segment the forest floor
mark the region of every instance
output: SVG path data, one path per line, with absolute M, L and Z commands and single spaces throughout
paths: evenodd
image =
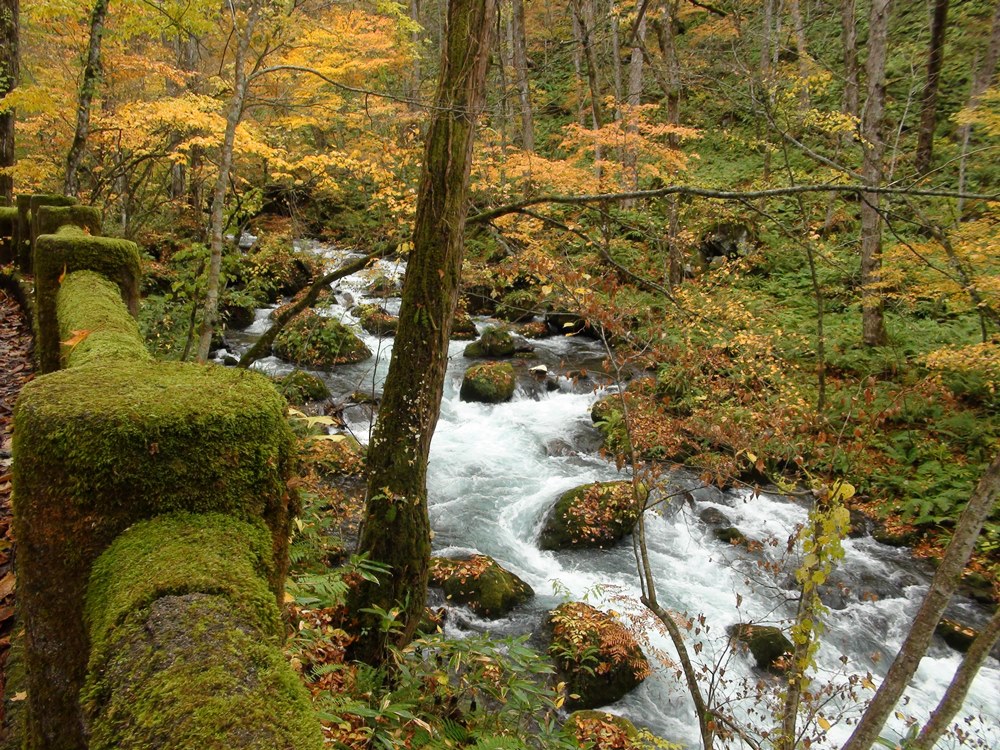
M 33 342 L 29 325 L 17 301 L 0 288 L 0 411 L 0 727 L 4 724 L 3 710 L 6 684 L 5 665 L 9 653 L 14 617 L 15 574 L 13 569 L 15 544 L 12 526 L 11 487 L 11 461 L 13 408 L 20 390 L 33 376 L 32 348 Z

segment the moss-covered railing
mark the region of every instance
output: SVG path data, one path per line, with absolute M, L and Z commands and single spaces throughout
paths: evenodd
M 284 402 L 265 378 L 244 370 L 151 361 L 133 318 L 139 269 L 136 245 L 64 227 L 35 238 L 34 258 L 40 358 L 47 373 L 25 386 L 15 407 L 15 526 L 18 542 L 18 602 L 24 626 L 27 708 L 22 733 L 27 749 L 319 748 L 323 740 L 305 692 L 280 651 L 284 632 L 278 614 L 285 572 L 292 503 L 286 485 L 292 461 L 292 437 L 284 417 Z

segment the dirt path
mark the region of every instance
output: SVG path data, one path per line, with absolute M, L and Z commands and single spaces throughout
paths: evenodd
M 0 727 L 3 727 L 3 711 L 5 691 L 5 667 L 10 645 L 11 631 L 13 623 L 15 576 L 13 569 L 14 541 L 11 525 L 11 465 L 12 413 L 14 404 L 22 386 L 33 377 L 33 365 L 31 357 L 32 341 L 30 330 L 18 304 L 8 293 L 0 288 Z

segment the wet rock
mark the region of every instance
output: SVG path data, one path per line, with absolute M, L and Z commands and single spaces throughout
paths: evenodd
M 308 309 L 296 317 L 277 335 L 272 348 L 275 355 L 289 362 L 317 369 L 325 369 L 337 365 L 359 362 L 372 356 L 371 351 L 349 328 L 333 318 L 321 316 Z
M 506 329 L 494 326 L 490 326 L 485 329 L 479 339 L 466 346 L 463 356 L 471 358 L 504 358 L 513 356 L 517 350 L 517 346 L 510 332 Z
M 948 618 L 942 618 L 935 629 L 935 633 L 940 636 L 952 648 L 961 653 L 967 652 L 972 643 L 978 635 L 978 632 L 972 628 L 964 625 L 956 620 Z
M 626 718 L 601 711 L 591 710 L 581 710 L 570 714 L 563 726 L 563 732 L 580 747 L 586 747 L 595 750 L 616 750 L 633 747 L 639 733 L 635 726 Z
M 713 507 L 708 507 L 702 511 L 699 515 L 700 520 L 706 524 L 713 527 L 732 527 L 732 522 L 723 512 Z
M 366 291 L 369 296 L 398 296 L 401 290 L 401 285 L 399 279 L 382 273 L 377 273 L 369 284 Z
M 556 550 L 576 548 L 607 548 L 631 532 L 638 518 L 639 510 L 630 480 L 614 482 L 586 484 L 572 489 L 560 496 L 546 518 L 539 541 L 540 548 L 547 550 Z M 648 496 L 648 490 L 640 485 L 638 503 L 642 507 Z
M 576 455 L 577 452 L 569 442 L 559 438 L 546 441 L 544 448 L 547 456 L 567 456 Z
M 489 362 L 471 366 L 465 373 L 460 391 L 460 400 L 465 401 L 494 404 L 508 401 L 512 398 L 516 385 L 515 375 L 511 365 L 503 362 Z
M 526 339 L 539 339 L 549 337 L 552 333 L 547 324 L 543 321 L 532 321 L 521 324 L 515 328 L 516 332 L 522 337 Z
M 612 616 L 582 602 L 571 602 L 562 605 L 550 613 L 544 624 L 552 637 L 548 651 L 554 662 L 560 679 L 566 682 L 567 698 L 565 706 L 570 709 L 585 709 L 609 704 L 618 700 L 641 683 L 650 672 L 648 661 L 632 634 Z
M 372 304 L 358 306 L 357 312 L 360 324 L 363 329 L 374 336 L 395 335 L 398 327 L 399 321 L 397 317 L 392 315 L 381 306 Z
M 850 527 L 848 533 L 849 538 L 862 538 L 871 535 L 875 525 L 873 521 L 863 513 L 855 509 L 849 509 L 850 523 Z
M 330 397 L 330 392 L 324 381 L 315 375 L 299 370 L 295 370 L 287 375 L 278 379 L 275 384 L 279 392 L 292 405 L 300 406 L 309 401 L 323 401 Z
M 784 674 L 790 667 L 790 657 L 794 648 L 791 642 L 779 627 L 740 623 L 726 629 L 732 639 L 745 645 L 751 652 L 759 668 L 777 674 Z
M 255 316 L 255 308 L 253 302 L 245 304 L 228 304 L 224 305 L 221 311 L 227 327 L 234 330 L 241 330 L 246 328 L 254 322 Z
M 724 543 L 736 546 L 741 546 L 746 547 L 749 543 L 748 538 L 736 527 L 730 526 L 728 527 L 715 529 L 713 532 L 715 538 Z
M 478 334 L 475 324 L 469 314 L 463 311 L 457 311 L 453 323 L 451 338 L 458 340 L 469 340 L 477 338 Z
M 878 524 L 872 533 L 872 537 L 877 541 L 888 546 L 897 547 L 907 547 L 911 546 L 917 542 L 919 537 L 915 530 L 908 528 L 889 527 L 884 524 Z
M 545 322 L 554 335 L 582 335 L 592 338 L 600 338 L 599 330 L 589 321 L 583 317 L 572 313 L 548 312 L 545 316 Z
M 483 555 L 472 555 L 463 559 L 431 558 L 429 585 L 442 589 L 448 601 L 466 606 L 479 616 L 494 619 L 505 616 L 513 609 L 534 596 L 532 588 L 516 575 L 503 568 L 493 558 Z

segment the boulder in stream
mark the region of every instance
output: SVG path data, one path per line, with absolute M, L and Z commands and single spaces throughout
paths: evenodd
M 935 629 L 935 633 L 940 636 L 952 648 L 959 652 L 963 653 L 967 652 L 972 643 L 978 635 L 977 631 L 970 627 L 964 625 L 956 620 L 945 617 L 940 620 Z
M 510 400 L 515 389 L 516 383 L 513 367 L 509 363 L 499 362 L 488 362 L 471 366 L 465 373 L 460 391 L 460 399 L 464 401 L 486 403 L 502 403 Z
M 330 392 L 324 381 L 316 375 L 297 369 L 275 381 L 275 385 L 280 394 L 292 405 L 300 406 L 309 401 L 323 401 L 330 397 Z
M 540 306 L 538 302 L 538 294 L 526 289 L 510 291 L 502 297 L 495 312 L 496 316 L 509 322 L 516 323 L 528 321 L 534 317 Z
M 748 623 L 741 623 L 730 627 L 726 630 L 734 641 L 744 644 L 751 652 L 759 668 L 775 674 L 784 674 L 790 666 L 790 658 L 794 648 L 791 642 L 778 627 L 752 624 Z
M 628 629 L 611 615 L 582 602 L 568 602 L 551 611 L 546 619 L 546 627 L 552 638 L 548 651 L 554 662 L 560 678 L 566 683 L 567 696 L 566 705 L 568 709 L 587 709 L 609 704 L 617 701 L 642 682 L 650 673 L 649 663 L 635 639 Z
M 593 750 L 619 750 L 636 747 L 636 743 L 639 733 L 635 726 L 626 718 L 602 711 L 592 710 L 581 710 L 570 714 L 563 726 L 563 732 L 581 747 L 593 748 Z
M 451 336 L 452 339 L 461 340 L 471 340 L 477 338 L 478 332 L 474 322 L 468 313 L 463 310 L 457 310 L 453 322 Z
M 277 336 L 272 348 L 275 355 L 294 364 L 320 369 L 324 369 L 337 365 L 359 362 L 372 356 L 372 352 L 347 326 L 332 318 L 320 316 L 310 309 L 295 317 Z
M 392 315 L 381 306 L 373 304 L 360 305 L 357 311 L 361 327 L 369 333 L 376 336 L 387 335 L 395 335 L 398 327 L 399 321 L 397 317 Z
M 648 496 L 648 490 L 640 484 L 638 498 L 633 497 L 632 481 L 617 481 L 604 483 L 593 483 L 579 486 L 561 495 L 547 517 L 538 543 L 542 549 L 551 550 L 592 547 L 603 548 L 609 547 L 630 532 L 638 519 L 639 509 L 645 502 Z
M 700 520 L 707 525 L 714 527 L 731 527 L 733 522 L 721 511 L 714 507 L 707 507 L 699 515 Z
M 503 568 L 493 558 L 483 555 L 472 555 L 464 559 L 452 559 L 436 557 L 431 559 L 429 585 L 442 589 L 447 599 L 454 603 L 464 605 L 478 615 L 492 619 L 502 617 L 535 595 L 531 587 L 516 575 Z
M 471 358 L 503 358 L 513 356 L 518 349 L 510 332 L 504 328 L 496 326 L 488 326 L 479 338 L 468 345 L 464 351 L 464 356 Z

